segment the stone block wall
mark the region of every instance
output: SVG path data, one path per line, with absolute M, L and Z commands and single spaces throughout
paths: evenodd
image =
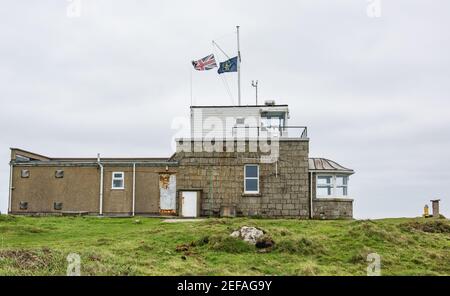
M 317 198 L 313 200 L 313 219 L 353 219 L 353 199 L 331 198 Z
M 266 154 L 259 150 L 255 152 L 250 152 L 248 147 L 256 143 L 245 141 L 245 152 L 237 152 L 236 146 L 243 143 L 234 142 L 234 152 L 225 151 L 221 152 L 177 152 L 174 159 L 180 162 L 177 175 L 177 190 L 201 190 L 201 216 L 219 216 L 223 207 L 230 207 L 235 209 L 236 215 L 241 216 L 286 217 L 308 218 L 310 211 L 309 200 L 308 157 L 309 141 L 304 139 L 289 139 L 279 141 L 279 157 L 274 163 L 261 163 L 261 156 Z M 258 164 L 260 175 L 260 194 L 244 195 L 244 164 Z M 195 142 L 197 146 L 202 144 Z M 194 146 L 194 142 L 190 143 Z

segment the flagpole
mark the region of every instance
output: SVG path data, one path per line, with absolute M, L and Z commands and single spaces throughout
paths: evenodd
M 238 55 L 237 62 L 238 80 L 238 104 L 240 107 L 241 103 L 241 88 L 240 69 L 241 58 L 240 53 L 240 45 L 239 34 L 239 30 L 240 26 L 236 26 L 237 30 L 237 49 Z
M 193 77 L 192 73 L 193 71 L 191 66 L 190 69 L 190 105 L 193 106 Z

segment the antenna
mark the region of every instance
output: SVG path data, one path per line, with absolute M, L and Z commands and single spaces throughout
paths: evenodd
M 236 26 L 237 32 L 237 63 L 238 81 L 238 104 L 240 107 L 241 103 L 241 60 L 240 45 L 239 32 L 240 26 Z
M 255 87 L 256 95 L 256 105 L 258 105 L 258 80 L 256 80 L 256 82 L 252 80 L 252 84 L 251 82 L 252 87 Z

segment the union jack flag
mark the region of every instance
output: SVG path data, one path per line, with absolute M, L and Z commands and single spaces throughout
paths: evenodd
M 192 61 L 192 64 L 196 70 L 200 71 L 209 70 L 214 68 L 218 66 L 217 65 L 213 54 L 211 54 L 201 59 L 196 61 Z

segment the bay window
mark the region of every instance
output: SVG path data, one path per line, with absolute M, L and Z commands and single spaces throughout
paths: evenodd
M 348 195 L 348 176 L 344 175 L 333 175 L 317 175 L 316 182 L 316 197 L 342 197 Z

